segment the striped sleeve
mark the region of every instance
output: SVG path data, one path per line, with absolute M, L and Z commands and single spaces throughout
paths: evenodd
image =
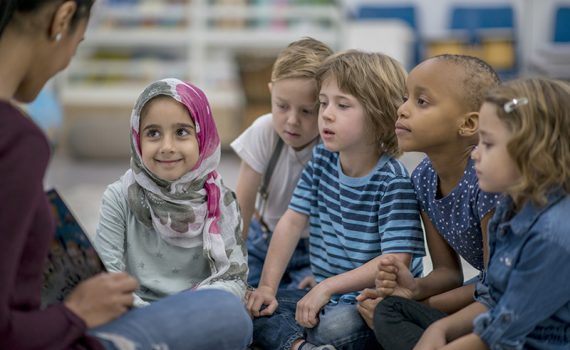
M 423 233 L 420 221 L 419 207 L 413 186 L 409 178 L 402 176 L 395 176 L 386 180 L 385 192 L 380 207 L 378 221 L 381 234 L 382 253 L 410 253 L 416 256 L 425 256 Z

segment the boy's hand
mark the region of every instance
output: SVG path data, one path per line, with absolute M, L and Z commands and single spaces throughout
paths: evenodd
M 308 292 L 297 304 L 295 318 L 298 324 L 306 328 L 313 328 L 319 323 L 318 314 L 323 306 L 329 302 L 331 295 L 326 289 L 322 283 L 319 283 Z
M 317 284 L 315 279 L 314 276 L 310 275 L 311 276 L 307 276 L 298 284 L 297 288 L 300 289 L 310 289 L 316 286 Z
M 413 299 L 414 292 L 417 287 L 417 283 L 409 269 L 404 263 L 392 256 L 386 256 L 379 259 L 378 272 L 375 281 L 377 296 L 384 298 L 393 295 L 409 299 Z
M 99 326 L 112 320 L 118 317 L 128 310 L 133 304 L 134 297 L 133 293 L 138 286 L 137 280 L 125 273 L 122 272 L 118 273 L 104 273 L 97 275 L 82 282 L 68 295 L 63 304 L 85 322 L 88 328 Z
M 278 303 L 275 297 L 275 291 L 271 287 L 263 285 L 252 291 L 248 294 L 247 303 L 246 307 L 251 316 L 254 317 L 269 316 L 273 314 L 278 307 Z M 264 304 L 267 307 L 263 308 Z
M 357 309 L 361 316 L 365 321 L 369 328 L 373 329 L 373 325 L 374 311 L 378 304 L 383 298 L 379 297 L 375 289 L 364 289 L 362 293 L 357 296 L 356 300 L 358 301 L 357 305 Z

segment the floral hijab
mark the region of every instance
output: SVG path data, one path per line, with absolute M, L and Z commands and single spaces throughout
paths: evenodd
M 142 93 L 137 100 L 131 115 L 131 169 L 126 172 L 122 179 L 123 187 L 128 198 L 129 205 L 137 219 L 147 226 L 153 228 L 162 239 L 172 245 L 188 248 L 203 245 L 206 255 L 214 261 L 216 274 L 221 274 L 228 269 L 230 264 L 226 249 L 227 240 L 236 245 L 235 233 L 241 231 L 241 221 L 233 193 L 224 186 L 216 169 L 220 160 L 220 141 L 208 101 L 204 93 L 197 87 L 176 79 L 165 79 L 150 84 Z M 160 95 L 170 96 L 185 106 L 194 122 L 199 148 L 199 158 L 193 169 L 175 181 L 163 180 L 151 173 L 143 163 L 141 153 L 139 128 L 143 107 L 153 98 Z M 222 233 L 230 233 L 232 237 L 223 237 Z

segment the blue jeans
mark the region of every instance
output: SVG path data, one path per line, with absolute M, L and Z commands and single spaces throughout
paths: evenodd
M 207 289 L 208 290 L 187 291 L 156 301 L 145 307 L 131 310 L 119 318 L 106 324 L 90 330 L 89 334 L 96 337 L 107 350 L 132 349 L 158 349 L 163 350 L 186 349 L 245 349 L 252 340 L 252 322 L 239 298 L 228 292 L 219 290 Z
M 295 341 L 302 338 L 315 345 L 322 345 L 329 344 L 335 346 L 338 350 L 367 349 L 376 349 L 378 345 L 375 340 L 373 331 L 368 327 L 358 312 L 355 304 L 339 303 L 335 304 L 331 303 L 325 305 L 319 314 L 319 323 L 315 328 L 307 329 L 297 324 L 295 320 L 295 315 L 297 302 L 305 296 L 308 291 L 300 290 L 278 290 L 277 297 L 279 305 L 274 315 L 253 319 L 253 331 L 254 345 L 269 350 L 289 350 Z
M 269 238 L 271 233 L 265 234 L 262 230 L 261 226 L 255 218 L 252 218 L 249 228 L 247 241 L 249 273 L 248 278 L 248 284 L 256 288 L 260 281 L 263 266 L 267 253 L 269 245 Z M 306 277 L 312 275 L 309 258 L 309 248 L 308 239 L 301 239 L 298 244 L 293 254 L 280 283 L 280 288 L 291 289 L 297 289 L 298 284 Z

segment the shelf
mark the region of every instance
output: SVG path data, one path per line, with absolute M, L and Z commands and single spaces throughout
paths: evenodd
M 161 78 L 174 77 L 191 82 L 205 91 L 216 119 L 223 144 L 228 144 L 242 131 L 245 106 L 245 97 L 241 83 L 236 55 L 246 50 L 272 56 L 292 42 L 307 36 L 323 41 L 335 49 L 339 48 L 341 22 L 343 18 L 340 7 L 331 4 L 315 5 L 289 4 L 277 5 L 273 2 L 257 5 L 252 4 L 234 5 L 215 4 L 213 0 L 192 0 L 172 2 L 149 0 L 139 0 L 120 5 L 105 1 L 98 2 L 84 42 L 80 47 L 74 61 L 62 76 L 61 93 L 61 103 L 71 115 L 64 117 L 72 120 L 76 117 L 86 119 L 95 124 L 98 115 L 113 119 L 117 115 L 126 117 L 141 92 L 148 84 Z
M 285 47 L 290 43 L 299 39 L 305 36 L 310 36 L 330 45 L 338 42 L 338 34 L 323 30 L 316 29 L 296 30 L 269 30 L 262 28 L 257 29 L 219 29 L 207 31 L 207 37 L 202 36 L 202 44 L 209 47 L 222 46 L 233 49 L 252 48 L 277 48 L 281 49 Z
M 136 100 L 147 84 L 138 84 L 126 83 L 108 84 L 102 83 L 100 84 L 70 84 L 61 92 L 61 101 L 64 105 L 71 106 L 95 106 L 118 107 L 133 106 Z M 243 96 L 235 90 L 212 88 L 203 88 L 212 108 L 233 108 L 243 104 Z
M 85 43 L 81 46 L 88 47 L 108 46 L 121 47 L 153 47 L 176 46 L 188 46 L 190 43 L 190 32 L 186 29 L 163 29 L 159 28 L 147 29 L 142 29 L 98 29 L 87 33 Z

